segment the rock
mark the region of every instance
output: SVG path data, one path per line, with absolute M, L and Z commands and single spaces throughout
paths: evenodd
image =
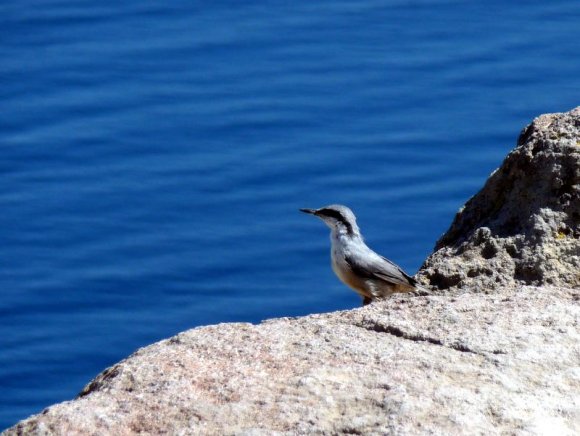
M 550 287 L 499 290 L 493 294 L 463 294 L 455 296 L 397 296 L 360 309 L 294 319 L 276 319 L 259 325 L 225 324 L 194 329 L 142 349 L 99 375 L 75 400 L 57 404 L 7 430 L 5 436 L 18 434 L 119 435 L 136 433 L 225 435 L 316 434 L 580 434 L 580 350 L 579 346 L 580 294 L 578 290 Z
M 259 324 L 224 324 L 193 329 L 140 350 L 96 377 L 74 400 L 54 405 L 6 430 L 3 435 L 122 435 L 135 433 L 196 435 L 349 434 L 543 434 L 580 435 L 580 225 L 580 108 L 568 113 L 541 116 L 523 131 L 516 148 L 482 188 L 459 213 L 420 272 L 421 279 L 446 292 L 441 295 L 398 295 L 359 309 L 293 319 L 276 319 Z
M 421 281 L 440 289 L 472 287 L 487 293 L 499 287 L 517 284 L 540 285 L 548 284 L 575 287 L 580 286 L 580 107 L 567 113 L 549 114 L 538 117 L 521 132 L 517 146 L 506 158 L 500 168 L 492 174 L 480 192 L 470 199 L 456 216 L 450 228 L 437 242 L 434 253 L 427 259 L 420 271 Z

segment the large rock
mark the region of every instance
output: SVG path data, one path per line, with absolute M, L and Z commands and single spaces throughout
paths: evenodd
M 458 213 L 449 229 L 436 244 L 435 251 L 422 266 L 420 274 L 422 281 L 440 289 L 472 287 L 486 293 L 498 287 L 514 284 L 580 286 L 580 107 L 568 113 L 549 114 L 538 117 L 522 131 L 517 146 L 506 158 L 501 167 L 492 174 L 481 191 L 471 198 Z
M 580 109 L 568 113 L 541 116 L 525 129 L 516 148 L 475 197 L 462 209 L 421 272 L 421 280 L 447 292 L 443 295 L 401 295 L 355 310 L 301 318 L 272 320 L 259 325 L 225 324 L 194 329 L 140 350 L 104 372 L 86 386 L 77 399 L 53 406 L 7 430 L 5 434 L 67 435 L 182 434 L 398 434 L 580 434 L 580 227 Z
M 76 400 L 55 405 L 7 430 L 6 435 L 26 434 L 91 435 L 157 434 L 252 435 L 291 434 L 537 434 L 580 435 L 580 366 L 579 331 L 580 310 L 578 290 L 543 287 L 501 290 L 494 294 L 464 294 L 456 296 L 400 296 L 356 310 L 294 319 L 277 319 L 259 325 L 225 324 L 194 329 L 145 348 L 104 372 L 89 384 Z

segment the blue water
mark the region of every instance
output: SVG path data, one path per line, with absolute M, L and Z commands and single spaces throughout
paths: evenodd
M 298 212 L 298 207 L 318 207 L 335 201 L 352 206 L 369 244 L 414 274 L 465 199 L 473 195 L 514 144 L 520 129 L 538 114 L 568 110 L 580 104 L 580 4 L 577 0 L 544 2 L 464 1 L 188 2 L 9 0 L 0 4 L 0 94 L 3 110 L 0 119 L 0 430 L 53 403 L 72 398 L 97 373 L 140 347 L 198 325 L 230 321 L 250 321 L 357 307 L 361 300 L 337 281 L 329 267 L 328 232 L 321 222 Z

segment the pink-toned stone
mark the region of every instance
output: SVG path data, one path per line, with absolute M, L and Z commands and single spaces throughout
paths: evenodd
M 469 293 L 452 296 L 400 296 L 356 310 L 292 319 L 275 319 L 259 325 L 223 324 L 190 330 L 140 350 L 94 379 L 77 399 L 53 406 L 6 431 L 5 435 L 26 434 L 90 435 L 169 434 L 356 434 L 580 434 L 580 291 L 571 289 L 545 287 L 498 290 L 495 294 Z

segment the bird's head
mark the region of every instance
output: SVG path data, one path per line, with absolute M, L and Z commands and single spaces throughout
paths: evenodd
M 360 234 L 354 213 L 347 207 L 343 205 L 331 205 L 316 209 L 300 209 L 300 211 L 317 216 L 333 231 L 340 233 L 345 233 L 351 235 Z

